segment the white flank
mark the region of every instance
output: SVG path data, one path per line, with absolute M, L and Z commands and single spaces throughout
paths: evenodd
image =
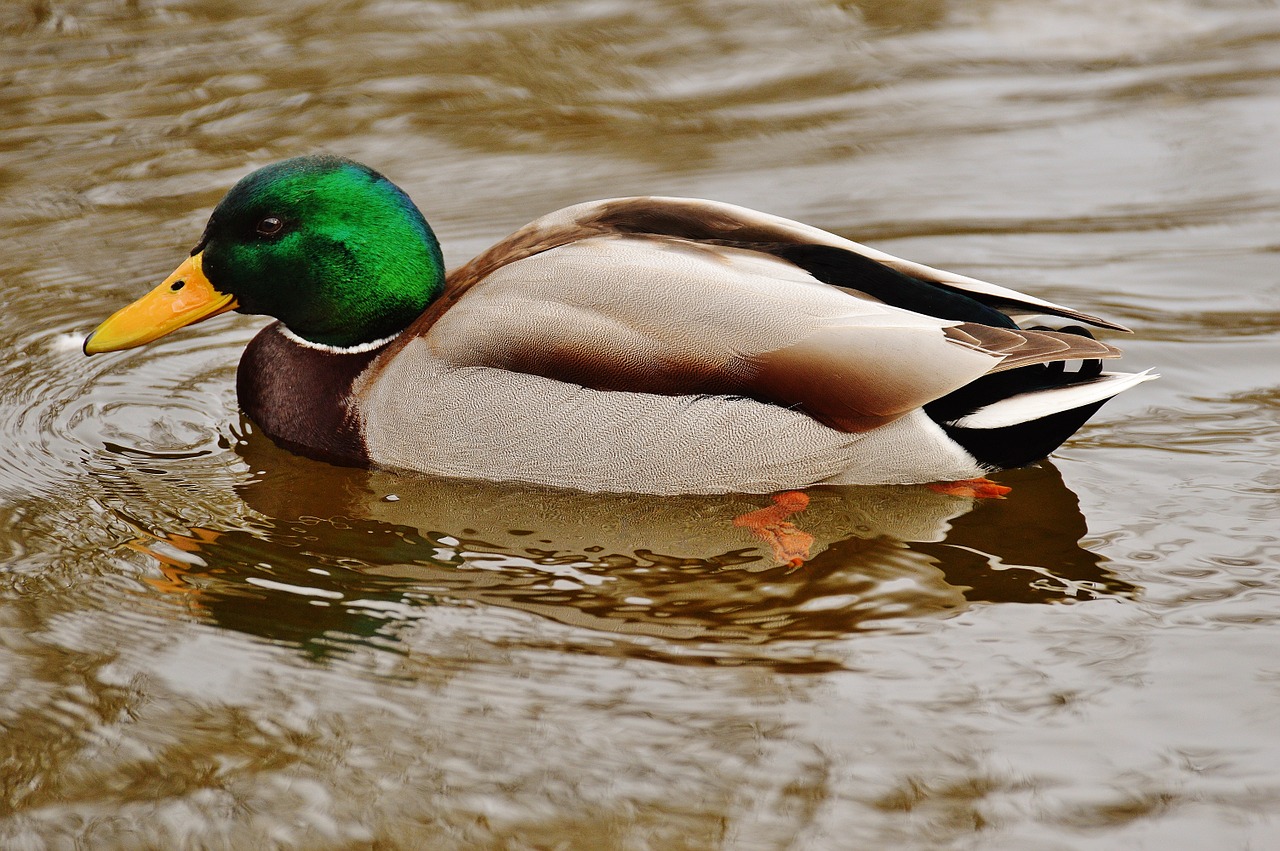
M 995 429 L 1016 425 L 1104 400 L 1139 384 L 1160 377 L 1149 369 L 1140 373 L 1103 373 L 1093 382 L 1019 394 L 985 406 L 955 421 L 952 425 L 963 428 Z

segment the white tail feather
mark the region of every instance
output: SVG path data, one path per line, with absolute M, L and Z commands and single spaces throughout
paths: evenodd
M 1103 373 L 1096 379 L 1089 382 L 1018 394 L 985 406 L 955 421 L 952 425 L 962 428 L 993 429 L 1016 425 L 1105 400 L 1139 384 L 1160 377 L 1149 369 L 1140 373 Z

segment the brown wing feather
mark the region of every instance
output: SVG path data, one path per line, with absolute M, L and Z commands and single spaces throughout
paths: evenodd
M 885 424 L 976 379 L 998 365 L 996 357 L 975 347 L 960 355 L 938 328 L 852 327 L 820 327 L 796 344 L 751 358 L 753 369 L 743 383 L 744 395 L 802 410 L 827 426 L 846 432 L 864 432 Z
M 1020 330 L 992 327 L 974 323 L 964 323 L 944 329 L 945 336 L 953 343 L 992 355 L 1005 357 L 991 372 L 996 372 L 1039 363 L 1080 359 L 1108 359 L 1121 357 L 1121 351 L 1115 347 L 1088 337 L 1064 332 Z
M 962 294 L 1005 313 L 1044 314 L 1065 317 L 1096 326 L 1129 332 L 1128 328 L 1115 322 L 993 284 L 900 258 L 800 223 L 724 203 L 687 198 L 635 197 L 603 201 L 587 206 L 579 219 L 582 225 L 597 232 L 642 233 L 670 236 L 714 244 L 771 252 L 780 247 L 798 244 L 819 244 L 832 246 L 864 256 L 906 275 Z

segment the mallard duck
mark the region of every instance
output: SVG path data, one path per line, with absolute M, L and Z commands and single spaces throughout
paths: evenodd
M 1115 323 L 992 284 L 907 261 L 803 224 L 724 203 L 673 197 L 632 197 L 584 203 L 543 216 L 447 275 L 437 239 L 410 197 L 376 170 L 334 156 L 306 156 L 268 165 L 241 179 L 214 209 L 201 240 L 175 272 L 146 296 L 109 317 L 83 343 L 86 355 L 131 348 L 229 310 L 275 317 L 248 345 L 238 368 L 237 395 L 246 415 L 279 445 L 329 462 L 418 471 L 442 476 L 528 482 L 591 491 L 674 493 L 772 492 L 818 484 L 899 484 L 968 479 L 1042 459 L 1072 434 L 1106 400 L 1154 375 L 1102 372 L 1100 361 L 1120 354 L 1079 327 L 1062 331 L 1020 328 L 1011 317 L 1040 314 L 1122 331 Z

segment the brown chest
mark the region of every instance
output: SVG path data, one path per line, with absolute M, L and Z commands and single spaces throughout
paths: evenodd
M 343 465 L 368 466 L 369 459 L 358 416 L 350 408 L 352 387 L 356 379 L 382 350 L 348 353 L 306 347 L 285 336 L 278 322 L 262 330 L 248 345 L 242 357 L 237 374 L 237 393 L 242 409 L 273 441 L 299 454 Z

